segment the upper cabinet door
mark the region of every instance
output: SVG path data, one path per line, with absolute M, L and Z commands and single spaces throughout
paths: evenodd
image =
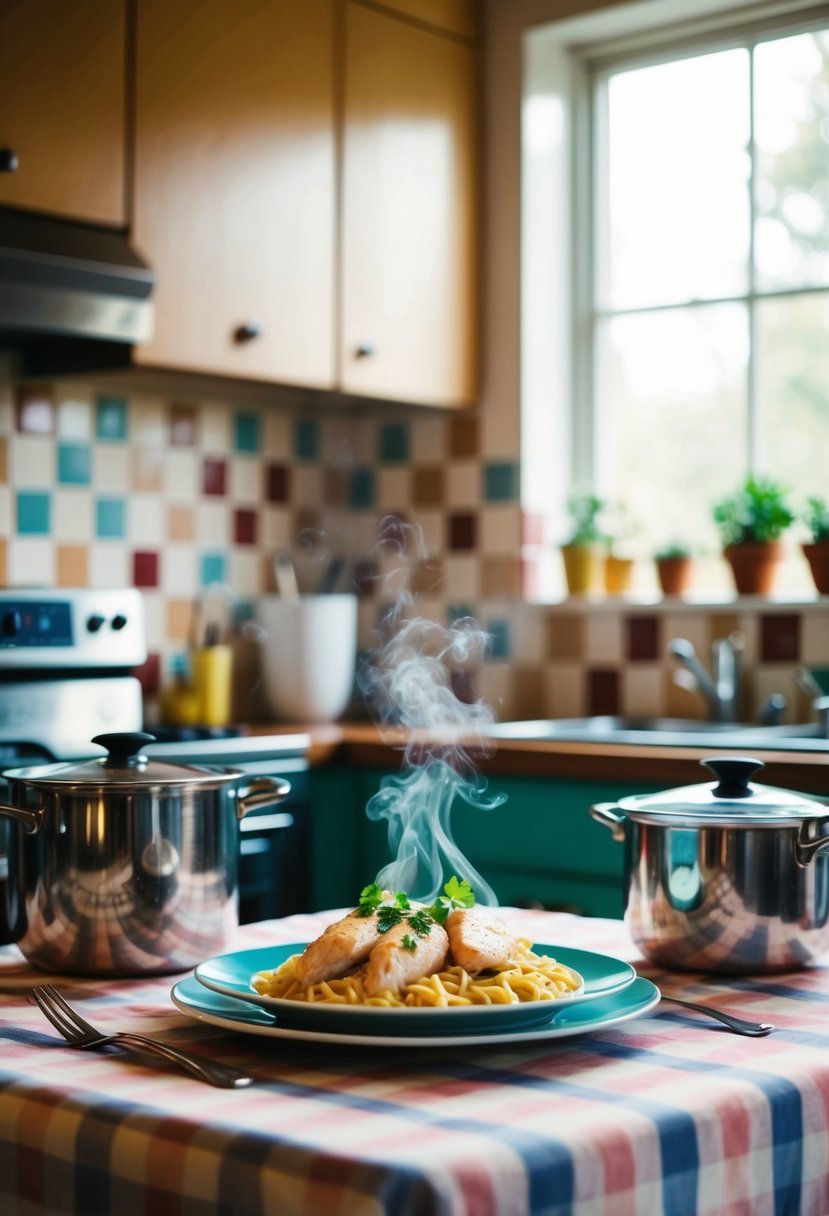
M 346 4 L 342 216 L 342 300 L 340 372 L 343 389 L 352 394 L 433 405 L 458 406 L 474 403 L 477 391 L 478 285 L 478 190 L 477 60 L 475 48 L 459 40 L 351 2 Z
M 135 351 L 136 360 L 148 365 L 327 388 L 334 384 L 335 147 L 332 0 L 143 0 L 137 6 L 134 216 L 133 241 L 157 271 L 155 339 Z
M 0 169 L 0 204 L 119 227 L 125 223 L 125 104 L 126 0 L 0 0 L 0 149 L 5 149 L 4 164 L 17 162 L 16 169 Z

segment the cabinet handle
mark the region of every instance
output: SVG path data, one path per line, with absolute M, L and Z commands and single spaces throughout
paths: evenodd
M 257 322 L 247 322 L 239 325 L 235 330 L 233 336 L 235 342 L 240 344 L 252 341 L 258 339 L 262 334 L 262 326 Z
M 375 347 L 366 343 L 358 345 L 355 349 L 355 358 L 360 359 L 364 359 L 372 357 L 375 353 Z
M 13 149 L 5 147 L 0 148 L 0 172 L 15 172 L 19 167 L 19 158 Z

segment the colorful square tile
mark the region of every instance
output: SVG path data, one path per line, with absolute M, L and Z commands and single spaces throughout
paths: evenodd
M 187 642 L 190 638 L 193 626 L 193 600 L 172 598 L 166 602 L 165 635 L 170 642 Z
M 606 669 L 591 669 L 586 672 L 587 690 L 587 712 L 588 716 L 599 715 L 615 715 L 619 713 L 620 701 L 620 679 L 618 670 Z
M 320 426 L 316 420 L 306 419 L 301 419 L 296 422 L 294 430 L 294 455 L 298 460 L 307 461 L 315 461 L 319 459 L 320 453 Z
M 22 433 L 44 435 L 52 435 L 55 430 L 55 408 L 54 389 L 51 384 L 29 384 L 17 386 L 16 410 L 17 430 Z
M 226 495 L 227 471 L 227 465 L 225 460 L 206 457 L 203 462 L 202 477 L 202 493 L 210 496 L 222 496 Z
M 234 448 L 236 452 L 255 454 L 261 451 L 261 421 L 258 415 L 247 413 L 236 413 L 234 420 Z
M 511 651 L 511 639 L 510 622 L 503 619 L 495 619 L 488 622 L 486 629 L 487 636 L 485 657 L 490 661 L 497 660 L 503 660 L 509 658 Z
M 4 435 L 0 439 L 0 483 L 4 484 L 8 484 L 8 441 Z
M 89 586 L 89 551 L 86 545 L 59 544 L 56 549 L 57 581 L 59 587 L 67 587 L 80 588 Z
M 409 460 L 410 446 L 410 433 L 407 423 L 386 423 L 380 427 L 379 442 L 379 457 L 381 462 L 403 462 Z
M 95 535 L 101 539 L 123 539 L 126 535 L 126 503 L 124 499 L 106 497 L 97 499 L 95 505 Z
M 368 467 L 351 470 L 349 482 L 349 505 L 356 510 L 370 510 L 375 504 L 375 475 L 373 470 Z
M 522 562 L 518 555 L 509 555 L 499 556 L 483 556 L 481 578 L 481 593 L 488 598 L 506 597 L 511 598 L 520 598 L 522 591 Z
M 412 501 L 415 506 L 441 506 L 445 501 L 445 485 L 446 481 L 444 467 L 437 465 L 417 466 L 412 471 Z
M 97 398 L 96 405 L 96 436 L 100 441 L 115 442 L 125 442 L 128 437 L 128 407 L 126 398 L 106 395 L 102 395 Z
M 245 508 L 239 508 L 234 511 L 233 520 L 233 542 L 238 545 L 256 545 L 258 536 L 258 511 Z
M 447 546 L 450 551 L 467 551 L 477 549 L 477 516 L 472 512 L 456 512 L 449 515 L 447 521 Z
M 200 562 L 200 587 L 205 588 L 219 584 L 225 584 L 227 580 L 227 564 L 225 554 L 206 553 L 201 555 Z
M 195 534 L 194 508 L 186 504 L 170 504 L 167 509 L 167 516 L 166 539 L 173 541 L 193 541 Z
M 628 660 L 633 662 L 653 661 L 660 656 L 661 635 L 659 618 L 652 615 L 632 615 L 627 617 L 625 622 L 626 640 L 626 651 Z
M 585 621 L 584 616 L 554 613 L 547 618 L 547 623 L 545 657 L 551 659 L 574 658 L 583 658 L 585 651 Z
M 344 507 L 348 504 L 350 480 L 348 470 L 339 467 L 323 469 L 323 500 L 327 506 L 336 507 Z
M 471 417 L 458 417 L 451 419 L 449 427 L 449 453 L 451 458 L 476 457 L 480 451 L 480 426 L 477 418 Z
M 483 497 L 486 502 L 497 502 L 516 501 L 519 496 L 519 473 L 518 464 L 511 462 L 493 462 L 484 464 L 483 471 Z
M 170 442 L 173 446 L 186 447 L 192 447 L 197 444 L 198 436 L 198 414 L 195 406 L 188 403 L 174 403 L 170 405 L 169 416 L 169 432 Z
M 801 648 L 800 644 L 801 628 L 801 617 L 793 613 L 776 613 L 763 616 L 760 623 L 760 662 L 789 662 L 796 663 L 800 660 Z
M 59 484 L 89 485 L 91 481 L 91 449 L 88 444 L 78 443 L 59 443 L 57 450 L 57 480 Z
M 164 480 L 164 454 L 163 450 L 147 447 L 138 447 L 132 449 L 131 489 L 138 491 L 160 492 L 163 488 Z
M 51 494 L 46 491 L 18 491 L 17 496 L 17 532 L 21 535 L 48 535 L 51 530 Z
M 88 443 L 92 437 L 92 426 L 91 407 L 88 401 L 70 398 L 61 401 L 57 406 L 56 427 L 57 435 L 65 441 Z
M 141 686 L 142 694 L 145 698 L 158 696 L 161 688 L 161 657 L 158 653 L 152 652 L 147 655 L 145 662 L 135 670 L 135 675 Z
M 158 553 L 150 551 L 136 551 L 133 555 L 133 586 L 137 588 L 144 588 L 157 587 L 159 583 L 160 565 Z
M 266 467 L 265 482 L 265 489 L 266 501 L 274 503 L 286 503 L 290 500 L 291 472 L 290 468 L 284 464 L 270 464 Z

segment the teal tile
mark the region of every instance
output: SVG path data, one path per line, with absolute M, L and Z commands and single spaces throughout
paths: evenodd
M 126 534 L 126 504 L 124 499 L 106 497 L 97 499 L 95 506 L 96 528 L 96 534 L 97 538 L 116 539 L 123 539 Z
M 319 459 L 320 449 L 320 428 L 318 422 L 311 420 L 300 420 L 295 423 L 294 438 L 294 454 L 298 459 L 308 461 L 315 461 Z
M 468 604 L 457 603 L 447 605 L 446 612 L 448 624 L 451 626 L 460 620 L 468 618 L 474 618 L 475 614 L 474 609 Z
M 519 471 L 517 463 L 493 462 L 484 465 L 483 473 L 484 477 L 483 495 L 485 502 L 510 501 L 518 500 L 519 493 Z
M 384 462 L 403 462 L 409 460 L 410 446 L 409 426 L 404 423 L 390 423 L 382 426 L 380 432 L 380 460 Z
M 240 599 L 234 602 L 231 608 L 233 621 L 236 626 L 240 626 L 247 622 L 256 620 L 256 605 L 254 601 Z
M 200 567 L 200 587 L 205 588 L 215 584 L 224 584 L 226 580 L 226 558 L 224 554 L 214 553 L 206 553 L 201 556 Z
M 255 454 L 261 452 L 261 426 L 259 417 L 255 414 L 237 413 L 234 420 L 234 446 L 236 452 Z
M 126 398 L 113 396 L 102 395 L 97 398 L 96 407 L 96 435 L 99 440 L 115 442 L 123 442 L 127 440 L 128 434 L 128 407 Z
M 485 652 L 485 657 L 490 660 L 500 660 L 509 658 L 511 651 L 510 625 L 508 621 L 501 619 L 490 621 L 487 627 L 487 636 Z
M 17 495 L 17 532 L 22 535 L 49 535 L 51 530 L 51 494 L 46 491 L 19 491 Z
M 350 476 L 349 495 L 349 503 L 352 508 L 364 510 L 373 509 L 375 502 L 375 478 L 374 471 L 369 468 L 360 468 L 352 471 Z
M 89 445 L 81 443 L 60 443 L 58 447 L 57 460 L 58 465 L 57 474 L 57 479 L 60 484 L 89 485 L 91 481 L 91 450 Z

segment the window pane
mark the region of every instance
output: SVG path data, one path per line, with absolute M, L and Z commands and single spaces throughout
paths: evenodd
M 757 162 L 755 195 L 757 216 L 755 243 L 758 288 L 762 290 L 829 284 L 829 64 L 829 33 L 801 35 L 761 44 L 755 51 L 755 135 Z
M 642 544 L 649 549 L 674 538 L 714 550 L 720 546 L 710 517 L 713 501 L 732 490 L 745 472 L 747 409 L 746 399 L 748 332 L 746 310 L 741 304 L 719 304 L 649 315 L 618 317 L 601 325 L 599 348 L 600 367 L 604 370 L 598 428 L 602 481 L 610 497 L 625 503 L 639 528 Z
M 750 135 L 749 52 L 736 49 L 612 75 L 607 90 L 606 256 L 599 259 L 608 269 L 599 276 L 599 295 L 604 306 L 616 309 L 738 294 L 746 291 L 750 217 L 748 144 Z
M 757 306 L 758 395 L 761 457 L 766 467 L 789 486 L 801 505 L 809 494 L 828 497 L 827 455 L 829 447 L 829 297 L 821 294 L 764 301 Z

